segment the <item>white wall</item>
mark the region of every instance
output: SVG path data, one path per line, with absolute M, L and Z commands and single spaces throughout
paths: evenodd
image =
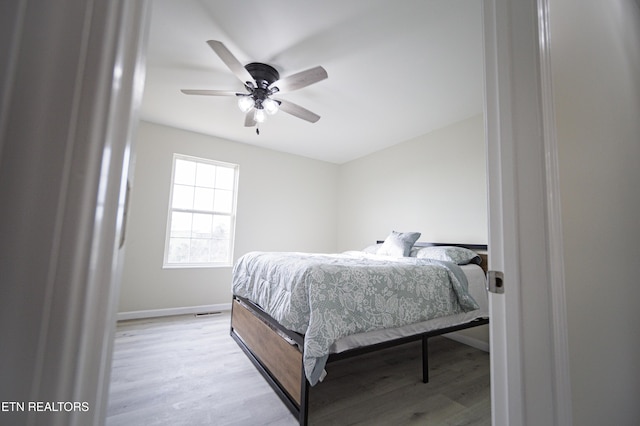
M 391 230 L 404 231 L 418 231 L 422 233 L 420 241 L 445 242 L 487 243 L 486 151 L 485 147 L 483 118 L 479 115 L 345 164 L 340 167 L 339 249 L 344 250 L 361 248 L 387 236 Z
M 162 261 L 167 213 L 172 156 L 174 152 L 240 164 L 236 233 L 235 259 L 251 250 L 282 251 L 333 252 L 361 248 L 385 237 L 392 230 L 416 230 L 423 233 L 422 241 L 487 243 L 486 175 L 483 119 L 477 116 L 340 166 L 145 122 L 141 123 L 138 134 L 134 185 L 132 191 L 125 262 L 119 312 L 124 313 L 230 303 L 231 268 L 162 269 Z M 484 327 L 466 332 L 467 336 L 488 343 L 488 329 Z
M 486 154 L 483 117 L 479 115 L 342 165 L 340 171 L 338 242 L 340 250 L 359 249 L 386 237 L 393 230 L 422 232 L 420 241 L 486 244 L 488 236 L 486 174 Z M 457 333 L 462 339 L 474 339 L 479 346 L 489 346 L 489 330 L 486 325 Z
M 640 425 L 640 333 L 637 328 L 640 323 L 640 282 L 638 278 L 640 250 L 640 7 L 633 0 L 551 0 L 551 53 L 559 151 L 564 247 L 574 425 Z
M 251 250 L 279 251 L 335 252 L 337 248 L 336 236 L 337 222 L 337 165 L 232 142 L 142 121 L 138 130 L 134 185 L 132 189 L 125 262 L 121 291 L 119 312 L 126 312 L 223 304 L 230 304 L 231 268 L 162 269 L 162 265 L 173 152 L 239 164 L 239 181 L 234 259 Z

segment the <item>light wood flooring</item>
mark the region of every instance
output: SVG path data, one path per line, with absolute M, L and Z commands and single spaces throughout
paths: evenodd
M 169 425 L 297 425 L 295 419 L 229 335 L 229 312 L 205 317 L 181 316 L 122 322 L 118 324 L 113 358 L 107 426 Z M 424 384 L 421 380 L 420 344 L 413 343 L 329 364 L 325 381 L 311 389 L 309 423 L 316 425 L 491 425 L 489 357 L 486 353 L 443 337 L 429 339 L 430 383 Z

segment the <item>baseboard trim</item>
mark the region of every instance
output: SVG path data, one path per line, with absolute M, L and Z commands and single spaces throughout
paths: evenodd
M 134 311 L 120 312 L 117 315 L 117 321 L 124 321 L 128 320 L 150 318 L 179 315 L 194 314 L 203 314 L 220 311 L 231 311 L 231 302 L 224 304 L 200 305 L 199 306 L 183 307 Z M 490 352 L 489 343 L 482 340 L 467 336 L 456 332 L 445 334 L 443 336 L 453 340 L 486 352 Z
M 136 319 L 150 318 L 168 316 L 191 314 L 202 314 L 219 311 L 231 311 L 231 303 L 227 303 L 225 304 L 218 304 L 170 308 L 146 310 L 122 312 L 117 313 L 117 321 L 122 321 Z
M 443 336 L 455 341 L 459 342 L 483 351 L 489 353 L 490 351 L 490 347 L 489 343 L 479 339 L 467 336 L 457 332 L 445 334 Z

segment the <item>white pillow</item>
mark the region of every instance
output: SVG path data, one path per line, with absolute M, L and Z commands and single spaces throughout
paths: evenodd
M 467 248 L 454 246 L 430 246 L 428 247 L 414 247 L 410 252 L 410 256 L 418 258 L 424 258 L 452 262 L 461 265 L 472 263 L 481 264 L 481 257 L 475 252 Z
M 422 234 L 418 232 L 408 232 L 404 233 L 393 231 L 386 239 L 377 251 L 377 255 L 383 255 L 397 257 L 408 257 L 414 244 Z

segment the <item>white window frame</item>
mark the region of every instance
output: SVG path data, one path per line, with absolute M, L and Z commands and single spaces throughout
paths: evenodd
M 210 159 L 174 153 L 172 161 L 172 171 L 170 185 L 170 190 L 167 219 L 163 260 L 163 268 L 167 269 L 184 268 L 193 268 L 232 267 L 233 261 L 237 200 L 237 195 L 239 172 L 239 165 Z M 205 262 L 169 262 L 169 256 L 173 213 L 175 212 L 204 213 L 218 215 L 228 216 L 230 220 L 229 227 L 229 238 L 228 255 L 226 260 L 222 262 L 211 261 Z M 182 160 L 191 162 L 198 163 L 233 169 L 234 176 L 231 212 L 205 211 L 193 208 L 189 209 L 183 208 L 174 208 L 173 205 L 175 181 L 176 165 L 178 160 Z M 194 183 L 194 188 L 198 187 Z

